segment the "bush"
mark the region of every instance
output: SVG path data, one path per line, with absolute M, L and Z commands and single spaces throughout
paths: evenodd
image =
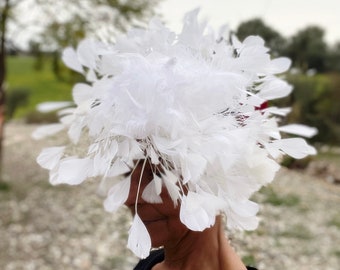
M 16 57 L 8 57 L 8 74 L 7 81 L 10 88 L 8 92 L 17 88 L 22 88 L 29 89 L 29 97 L 27 106 L 22 106 L 16 109 L 13 118 L 19 119 L 20 118 L 24 119 L 27 115 L 36 110 L 37 104 L 47 101 L 59 101 L 72 100 L 72 91 L 71 91 L 73 83 L 57 80 L 51 70 L 51 66 L 52 60 L 50 56 L 44 56 L 44 64 L 41 70 L 38 71 L 33 68 L 35 60 L 33 57 L 27 56 L 20 56 Z
M 36 111 L 31 111 L 33 112 L 28 113 L 25 118 L 25 122 L 28 124 L 40 124 L 55 123 L 59 121 L 58 118 L 57 112 L 54 112 L 44 113 Z
M 290 75 L 287 80 L 294 86 L 294 90 L 291 96 L 275 102 L 273 105 L 282 106 L 292 106 L 292 111 L 286 120 L 289 123 L 301 123 L 318 128 L 318 134 L 309 141 L 314 142 L 318 142 L 327 144 L 340 145 L 340 107 L 337 103 L 340 95 L 340 81 L 339 74 L 319 74 L 315 76 L 297 75 Z
M 263 187 L 260 192 L 265 196 L 264 202 L 265 204 L 269 204 L 275 206 L 294 207 L 300 204 L 300 199 L 298 195 L 292 193 L 290 194 L 283 195 L 276 192 L 271 188 L 269 187 Z
M 10 187 L 8 183 L 1 181 L 0 182 L 0 192 L 3 192 L 11 190 L 10 189 Z
M 15 88 L 14 90 L 8 91 L 6 99 L 6 114 L 9 119 L 13 118 L 14 114 L 18 107 L 27 105 L 28 103 L 29 98 L 30 94 L 30 90 L 25 88 Z
M 289 156 L 285 156 L 281 162 L 281 165 L 288 168 L 293 169 L 306 169 L 310 163 L 313 159 L 311 156 L 305 157 L 307 158 L 299 159 L 294 159 L 294 158 Z

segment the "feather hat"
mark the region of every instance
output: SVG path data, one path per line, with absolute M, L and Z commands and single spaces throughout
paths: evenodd
M 160 203 L 160 187 L 165 186 L 174 202 L 180 206 L 180 221 L 192 230 L 201 231 L 214 224 L 216 215 L 224 212 L 227 217 L 227 226 L 231 229 L 254 230 L 258 225 L 258 205 L 248 199 L 264 185 L 272 181 L 279 167 L 276 159 L 284 153 L 297 159 L 317 152 L 301 138 L 281 138 L 281 131 L 309 137 L 316 133 L 315 129 L 299 125 L 279 126 L 279 120 L 289 112 L 289 108 L 270 107 L 259 109 L 264 102 L 290 95 L 293 87 L 276 75 L 287 71 L 291 61 L 286 58 L 272 59 L 262 39 L 257 36 L 250 36 L 241 42 L 222 28 L 218 35 L 197 19 L 198 9 L 186 14 L 182 32 L 176 35 L 156 19 L 151 20 L 148 29 L 133 29 L 110 45 L 90 40 L 83 40 L 76 49 L 68 48 L 64 50 L 63 59 L 68 67 L 85 75 L 88 83 L 77 83 L 73 89 L 74 107 L 60 111 L 60 123 L 38 128 L 33 135 L 37 139 L 67 128 L 70 144 L 43 149 L 36 162 L 50 171 L 50 182 L 54 185 L 63 183 L 77 185 L 92 177 L 101 176 L 100 188 L 110 183 L 104 204 L 106 211 L 113 212 L 124 204 L 128 196 L 130 185 L 130 177 L 119 177 L 133 170 L 135 160 L 147 160 L 161 168 L 161 177 L 156 175 L 142 195 L 145 200 L 151 203 Z M 151 247 L 150 236 L 138 215 L 138 208 L 129 233 L 128 247 L 139 257 L 147 257 Z M 79 147 L 80 151 L 74 151 L 75 145 Z M 183 194 L 183 185 L 187 191 Z

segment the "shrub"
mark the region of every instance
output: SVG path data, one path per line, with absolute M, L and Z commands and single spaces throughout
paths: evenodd
M 6 99 L 6 114 L 9 119 L 13 117 L 15 112 L 18 107 L 27 105 L 28 103 L 29 98 L 30 94 L 30 90 L 25 88 L 16 88 L 9 91 L 8 91 Z
M 265 195 L 264 203 L 270 204 L 274 206 L 281 206 L 290 207 L 294 207 L 300 204 L 300 198 L 295 194 L 291 194 L 283 195 L 276 193 L 273 189 L 269 188 L 271 187 L 261 188 L 261 193 Z
M 11 190 L 10 189 L 10 187 L 8 183 L 1 181 L 0 182 L 0 192 L 3 192 Z
M 27 114 L 25 118 L 25 122 L 28 124 L 41 124 L 54 123 L 58 122 L 58 116 L 56 112 L 43 113 L 38 111 L 32 111 Z
M 337 103 L 340 95 L 340 81 L 339 74 L 320 74 L 313 76 L 300 75 L 292 75 L 288 76 L 288 81 L 294 86 L 294 90 L 291 96 L 280 100 L 272 105 L 281 106 L 292 106 L 292 111 L 285 120 L 287 123 L 301 123 L 318 128 L 318 134 L 309 141 L 335 145 L 340 143 L 340 107 Z
M 292 169 L 306 169 L 310 163 L 313 159 L 313 157 L 309 156 L 305 158 L 301 159 L 293 159 L 295 158 L 288 156 L 286 156 L 282 159 L 281 164 L 283 166 Z

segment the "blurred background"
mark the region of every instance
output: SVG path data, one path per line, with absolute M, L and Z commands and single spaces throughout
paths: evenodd
M 70 101 L 72 84 L 85 79 L 64 66 L 60 57 L 63 48 L 76 45 L 82 38 L 91 37 L 113 43 L 118 34 L 123 33 L 132 27 L 144 27 L 152 16 L 157 15 L 173 30 L 179 32 L 184 13 L 201 6 L 200 18 L 207 20 L 216 29 L 224 23 L 241 40 L 250 35 L 261 35 L 274 56 L 286 56 L 292 59 L 292 69 L 284 76 L 294 87 L 293 95 L 277 101 L 272 105 L 293 107 L 292 113 L 283 121 L 290 123 L 298 122 L 319 128 L 318 134 L 308 141 L 318 149 L 318 155 L 301 160 L 287 158 L 282 161 L 283 167 L 273 184 L 263 189 L 253 198 L 262 204 L 260 215 L 262 221 L 258 230 L 250 233 L 227 232 L 238 252 L 246 264 L 254 265 L 261 269 L 286 269 L 297 270 L 319 267 L 325 270 L 338 270 L 340 263 L 340 104 L 340 2 L 336 0 L 302 0 L 298 1 L 250 0 L 229 1 L 217 0 L 203 1 L 149 0 L 0 0 L 0 269 L 131 269 L 137 259 L 125 248 L 130 218 L 124 210 L 111 217 L 102 209 L 102 199 L 95 195 L 96 183 L 90 182 L 81 187 L 49 186 L 47 173 L 36 165 L 35 158 L 43 147 L 65 142 L 66 136 L 62 134 L 45 141 L 32 141 L 31 132 L 40 125 L 57 121 L 56 111 L 45 113 L 36 110 L 37 104 L 47 101 Z

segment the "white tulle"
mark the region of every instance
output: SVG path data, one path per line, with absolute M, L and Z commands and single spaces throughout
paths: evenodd
M 125 35 L 118 37 L 116 43 L 110 45 L 90 40 L 83 40 L 76 49 L 66 48 L 63 54 L 63 60 L 68 67 L 83 74 L 88 82 L 76 84 L 73 89 L 74 108 L 63 110 L 60 114 L 60 123 L 37 129 L 32 137 L 41 138 L 66 128 L 70 143 L 64 147 L 44 149 L 37 160 L 40 165 L 50 171 L 50 183 L 55 184 L 65 183 L 73 185 L 80 184 L 88 178 L 99 176 L 101 193 L 107 185 L 111 184 L 103 207 L 112 213 L 128 199 L 130 180 L 121 176 L 133 170 L 136 160 L 148 159 L 158 171 L 140 195 L 143 200 L 150 203 L 161 203 L 163 191 L 167 191 L 174 203 L 180 207 L 180 219 L 189 229 L 201 231 L 214 224 L 216 214 L 226 213 L 228 227 L 234 229 L 255 229 L 258 224 L 257 212 L 259 207 L 249 200 L 253 193 L 272 181 L 279 167 L 275 159 L 286 154 L 298 159 L 317 152 L 301 138 L 286 138 L 280 135 L 284 132 L 309 137 L 316 133 L 315 129 L 299 125 L 280 126 L 280 118 L 290 113 L 290 108 L 269 107 L 259 110 L 263 102 L 284 97 L 290 94 L 292 86 L 275 75 L 289 70 L 290 60 L 286 58 L 272 58 L 261 37 L 251 36 L 241 41 L 223 29 L 216 35 L 205 23 L 197 21 L 198 9 L 186 14 L 182 32 L 177 34 L 168 29 L 157 19 L 152 19 L 147 29 L 133 29 Z M 128 247 L 140 257 L 147 257 L 151 246 L 149 234 L 138 215 L 138 203 L 136 214 L 130 231 Z M 80 149 L 77 156 L 70 156 L 76 149 Z

